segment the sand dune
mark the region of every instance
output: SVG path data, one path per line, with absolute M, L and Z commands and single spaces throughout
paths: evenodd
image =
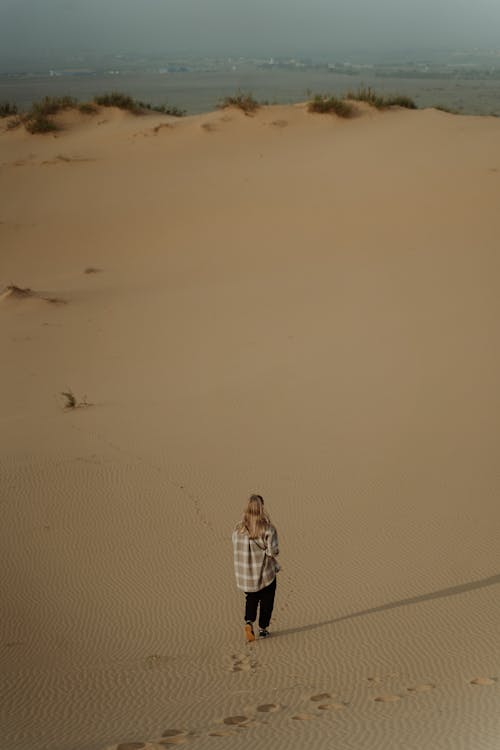
M 178 120 L 160 115 L 137 117 L 107 109 L 94 116 L 63 114 L 57 135 L 31 136 L 20 129 L 0 132 L 1 331 L 2 337 L 0 540 L 2 579 L 0 642 L 1 737 L 8 750 L 135 750 L 185 744 L 198 748 L 336 748 L 340 750 L 497 750 L 500 736 L 499 472 L 500 120 L 454 116 L 433 110 L 378 112 L 358 104 L 358 116 L 348 121 L 308 113 L 305 107 L 264 107 L 253 118 L 231 109 Z M 234 585 L 230 534 L 249 492 L 262 492 L 281 535 L 282 564 L 271 639 L 246 646 L 241 628 L 242 597 Z M 70 390 L 88 409 L 66 409 L 61 393 Z

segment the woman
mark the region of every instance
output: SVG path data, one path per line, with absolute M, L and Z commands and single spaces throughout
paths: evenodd
M 264 638 L 269 635 L 268 629 L 273 609 L 276 586 L 276 575 L 280 568 L 275 558 L 279 553 L 277 532 L 264 508 L 264 501 L 261 495 L 252 495 L 248 501 L 242 520 L 235 528 L 232 535 L 234 554 L 234 564 L 237 587 L 245 592 L 246 599 L 245 610 L 245 635 L 248 642 L 255 641 L 253 625 L 257 617 L 257 610 L 260 604 L 259 619 L 259 637 Z

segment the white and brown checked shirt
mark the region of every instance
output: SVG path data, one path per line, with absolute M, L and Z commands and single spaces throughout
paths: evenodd
M 279 553 L 277 532 L 274 526 L 270 525 L 262 537 L 256 540 L 250 539 L 247 533 L 240 533 L 235 529 L 232 536 L 234 555 L 234 565 L 237 587 L 246 592 L 253 592 L 261 590 L 272 583 L 279 569 L 279 565 L 275 559 Z

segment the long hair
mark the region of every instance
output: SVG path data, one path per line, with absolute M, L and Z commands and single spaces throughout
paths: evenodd
M 248 533 L 249 539 L 256 539 L 262 537 L 264 533 L 271 523 L 270 518 L 264 507 L 264 501 L 261 495 L 252 494 L 249 499 L 245 508 L 241 522 L 236 527 L 238 533 Z

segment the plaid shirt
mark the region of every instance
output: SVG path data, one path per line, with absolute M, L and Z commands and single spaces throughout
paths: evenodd
M 280 567 L 275 558 L 279 553 L 277 532 L 274 526 L 270 525 L 261 538 L 255 540 L 249 538 L 248 533 L 240 533 L 235 529 L 232 535 L 234 554 L 234 565 L 237 587 L 246 592 L 253 592 L 258 591 L 269 585 L 275 578 Z

